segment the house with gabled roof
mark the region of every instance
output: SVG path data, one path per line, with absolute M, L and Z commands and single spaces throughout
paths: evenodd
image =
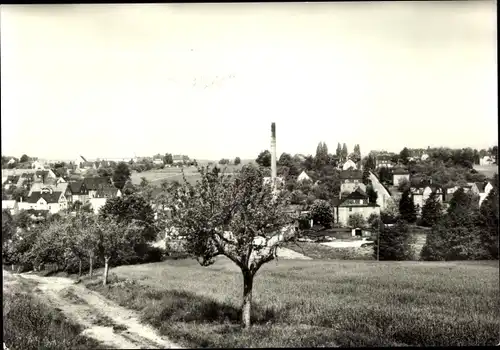
M 366 187 L 363 183 L 363 175 L 362 171 L 358 170 L 344 170 L 340 172 L 341 187 L 340 192 L 342 197 L 342 193 L 350 193 L 354 192 L 359 187 L 362 191 L 366 191 Z
M 87 190 L 88 190 L 88 194 L 89 198 L 94 198 L 96 195 L 100 187 L 112 184 L 111 179 L 110 177 L 89 177 L 83 179 L 83 183 L 84 183 Z
M 69 202 L 71 203 L 75 203 L 78 201 L 82 203 L 82 204 L 86 204 L 88 202 L 89 198 L 89 193 L 84 182 L 84 180 L 75 180 L 77 181 L 72 181 L 68 183 L 68 186 L 66 190 L 66 198 L 67 196 Z
M 436 192 L 438 201 L 443 202 L 444 200 L 444 195 L 443 191 L 440 187 L 431 185 L 416 187 L 410 187 L 410 194 L 412 198 L 414 204 L 417 210 L 417 213 L 420 213 L 421 209 L 425 204 L 427 200 L 433 192 Z
M 343 164 L 342 166 L 342 170 L 346 171 L 347 170 L 357 170 L 357 165 L 352 159 L 348 158 Z
M 375 157 L 376 168 L 385 167 L 391 168 L 394 167 L 394 163 L 392 161 L 392 155 L 388 154 L 380 154 Z
M 404 168 L 400 167 L 396 167 L 392 172 L 393 178 L 393 184 L 394 186 L 398 186 L 400 182 L 405 180 L 409 182 L 410 180 L 410 174 L 408 170 Z
M 26 200 L 26 202 L 21 202 L 19 203 L 20 209 L 46 210 L 53 214 L 65 209 L 67 209 L 67 200 L 63 191 L 54 191 L 54 189 L 50 187 L 45 187 L 37 191 L 32 192 Z M 21 203 L 22 203 L 22 209 L 21 207 Z
M 121 197 L 122 195 L 121 191 L 115 187 L 108 184 L 100 186 L 96 193 L 95 197 L 91 198 L 90 199 L 91 206 L 94 211 L 94 213 L 98 213 L 101 207 L 105 205 L 108 199 L 112 198 Z
M 298 175 L 297 180 L 297 182 L 308 181 L 312 181 L 311 177 L 309 176 L 305 170 L 304 170 Z
M 365 220 L 367 220 L 371 214 L 376 213 L 374 214 L 380 215 L 380 205 L 373 203 L 369 203 L 369 197 L 362 189 L 358 188 L 357 189 L 345 197 L 339 199 L 335 201 L 334 206 L 335 213 L 334 214 L 335 222 L 345 227 L 348 223 L 349 217 L 354 214 L 358 213 L 362 215 Z

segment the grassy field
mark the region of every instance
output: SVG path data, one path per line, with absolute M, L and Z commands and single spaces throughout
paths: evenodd
M 3 302 L 3 341 L 10 350 L 53 349 L 104 349 L 97 341 L 80 335 L 82 329 L 68 320 L 57 310 L 40 301 L 33 293 L 36 289 L 36 284 L 23 280 L 16 279 L 9 273 L 4 273 Z
M 190 347 L 258 347 L 361 346 L 406 346 L 497 345 L 500 325 L 498 262 L 438 262 L 308 261 L 282 260 L 266 264 L 258 274 L 254 283 L 253 328 L 242 330 L 238 324 L 242 293 L 242 277 L 236 266 L 227 259 L 221 259 L 206 269 L 193 260 L 180 260 L 151 264 L 119 267 L 111 270 L 113 283 L 105 288 L 96 281 L 85 281 L 88 287 L 99 292 L 122 305 L 140 311 L 143 318 L 173 340 Z
M 493 177 L 494 174 L 498 173 L 498 165 L 497 165 L 491 164 L 493 165 L 474 165 L 474 169 L 483 174 L 489 178 Z

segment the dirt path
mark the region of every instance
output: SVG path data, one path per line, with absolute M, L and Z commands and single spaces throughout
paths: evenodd
M 35 290 L 40 296 L 45 298 L 68 317 L 84 327 L 83 335 L 93 338 L 112 348 L 124 349 L 159 348 L 182 348 L 167 339 L 162 337 L 151 327 L 140 322 L 138 316 L 134 311 L 126 309 L 116 304 L 97 293 L 90 290 L 68 278 L 58 277 L 43 277 L 31 274 L 20 274 L 20 278 L 37 282 L 38 286 Z

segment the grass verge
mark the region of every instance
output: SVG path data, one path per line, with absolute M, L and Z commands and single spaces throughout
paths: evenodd
M 214 266 L 202 268 L 193 260 L 173 261 L 144 265 L 124 266 L 113 269 L 113 283 L 105 287 L 97 281 L 85 281 L 87 286 L 123 306 L 139 311 L 144 321 L 151 324 L 173 340 L 194 347 L 299 347 L 340 346 L 345 347 L 378 346 L 435 346 L 496 345 L 498 341 L 499 317 L 499 291 L 498 262 L 383 262 L 361 261 L 281 261 L 265 265 L 257 276 L 254 283 L 253 328 L 244 331 L 239 325 L 242 278 L 231 262 L 221 258 Z
M 42 302 L 32 293 L 36 291 L 36 284 L 16 278 L 10 274 L 4 272 L 3 308 L 4 312 L 3 331 L 3 341 L 10 350 L 53 349 L 103 349 L 99 342 L 81 335 L 82 328 L 71 322 L 59 311 Z

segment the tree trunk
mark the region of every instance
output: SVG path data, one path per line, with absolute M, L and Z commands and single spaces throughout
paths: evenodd
M 94 256 L 90 255 L 89 260 L 89 274 L 92 279 L 93 273 L 93 257 Z
M 78 277 L 80 278 L 82 274 L 82 259 L 79 259 L 79 268 Z
M 104 275 L 103 276 L 103 285 L 106 286 L 108 281 L 109 263 L 109 257 L 105 257 Z
M 242 317 L 242 324 L 244 328 L 250 327 L 251 323 L 251 305 L 252 301 L 253 275 L 249 272 L 243 272 L 243 284 L 244 282 L 243 290 L 243 294 Z

